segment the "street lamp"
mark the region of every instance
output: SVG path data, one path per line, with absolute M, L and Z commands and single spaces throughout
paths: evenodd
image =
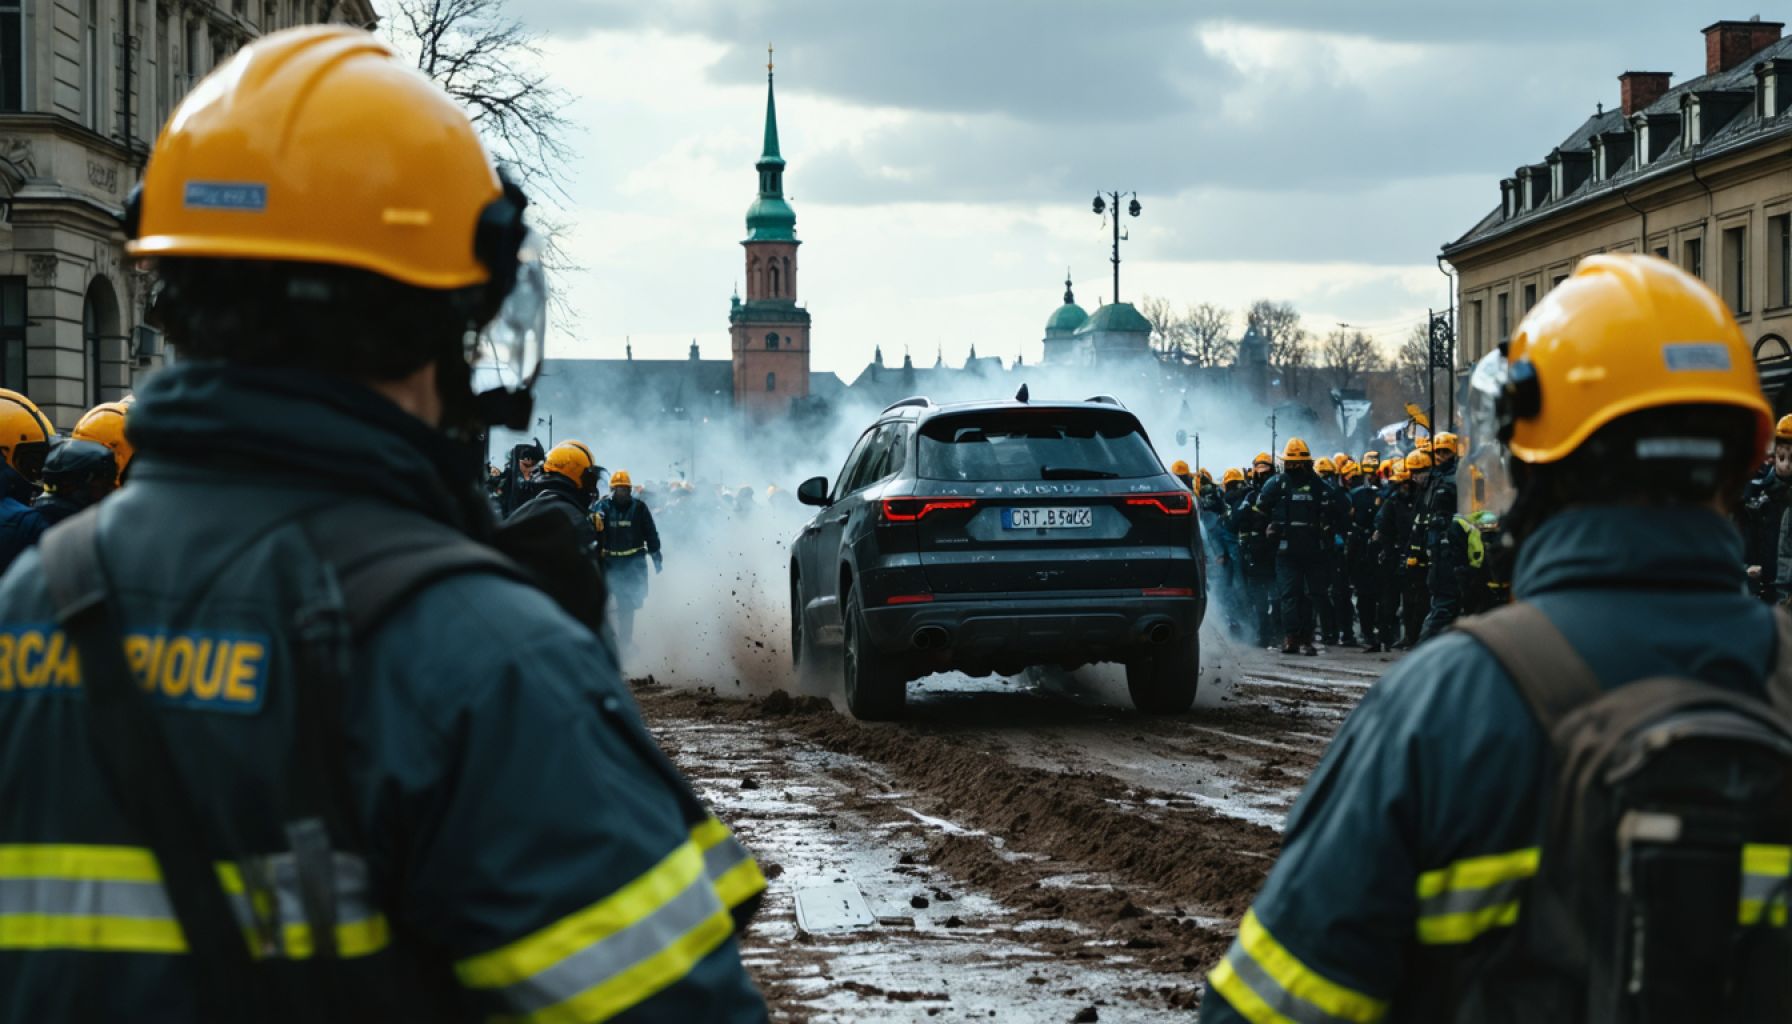
M 1136 219 L 1143 211 L 1136 192 L 1124 193 L 1116 191 L 1104 193 L 1098 192 L 1093 200 L 1092 207 L 1094 213 L 1099 216 L 1104 215 L 1111 206 L 1113 214 L 1113 247 L 1111 260 L 1114 270 L 1114 285 L 1113 302 L 1118 303 L 1120 299 L 1119 288 L 1120 242 L 1129 238 L 1129 234 L 1123 234 L 1120 222 L 1121 197 L 1130 195 L 1130 201 L 1127 205 L 1127 212 Z

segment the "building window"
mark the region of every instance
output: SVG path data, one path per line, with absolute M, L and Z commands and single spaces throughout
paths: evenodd
M 1527 312 L 1536 305 L 1537 297 L 1537 285 L 1534 283 L 1529 283 L 1524 286 L 1523 293 L 1523 310 Z
M 102 74 L 99 24 L 99 0 L 88 0 L 84 29 L 83 56 L 86 65 L 85 86 L 85 110 L 86 126 L 98 132 L 101 124 Z
M 1484 321 L 1483 301 L 1478 299 L 1469 302 L 1469 338 L 1471 349 L 1477 358 L 1486 352 L 1485 326 Z
M 86 405 L 91 406 L 105 401 L 104 384 L 105 369 L 112 360 L 107 359 L 106 347 L 122 340 L 117 302 L 109 283 L 104 277 L 94 278 L 87 291 L 84 303 L 83 317 L 86 360 Z
M 774 297 L 781 295 L 781 276 L 777 260 L 775 258 L 768 261 L 769 279 L 769 294 Z
M 1747 229 L 1744 225 L 1723 230 L 1722 236 L 1722 251 L 1723 295 L 1735 315 L 1745 315 L 1748 311 L 1747 266 Z
M 1665 245 L 1657 247 L 1653 253 L 1659 258 L 1667 261 L 1670 257 L 1669 248 Z
M 1501 293 L 1496 296 L 1496 313 L 1499 340 L 1502 345 L 1510 340 L 1511 323 L 1510 312 L 1509 293 Z
M 768 333 L 766 337 L 766 346 L 768 350 L 778 350 L 780 346 L 780 339 L 778 334 L 774 333 Z
M 1781 308 L 1792 306 L 1792 214 L 1783 214 L 1769 219 L 1769 251 L 1770 269 L 1769 278 L 1774 291 L 1771 305 Z
M 1703 263 L 1702 238 L 1692 238 L 1683 241 L 1682 262 L 1683 269 L 1697 277 L 1703 278 Z
M 203 39 L 202 27 L 204 22 L 198 18 L 193 18 L 187 21 L 185 48 L 185 79 L 177 90 L 177 96 L 190 89 L 202 74 L 201 59 L 201 50 Z
M 25 53 L 20 0 L 0 0 L 0 111 L 23 111 L 24 61 Z
M 766 376 L 765 385 L 766 392 L 776 392 L 776 376 L 775 372 L 768 372 Z
M 26 390 L 25 356 L 26 346 L 26 285 L 24 276 L 0 277 L 0 386 L 22 392 Z

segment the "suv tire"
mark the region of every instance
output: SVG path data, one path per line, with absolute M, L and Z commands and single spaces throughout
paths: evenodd
M 795 682 L 798 692 L 805 695 L 827 695 L 831 685 L 828 668 L 836 653 L 816 643 L 812 626 L 807 615 L 800 577 L 793 576 L 791 582 L 791 645 Z
M 848 591 L 843 618 L 845 638 L 842 659 L 845 701 L 854 718 L 873 721 L 897 719 L 902 715 L 906 702 L 907 680 L 882 662 L 877 651 L 871 648 L 859 597 L 856 588 Z
M 1125 664 L 1128 690 L 1136 709 L 1145 714 L 1178 714 L 1188 711 L 1192 706 L 1198 689 L 1200 665 L 1200 647 L 1198 635 L 1192 634 L 1134 656 Z

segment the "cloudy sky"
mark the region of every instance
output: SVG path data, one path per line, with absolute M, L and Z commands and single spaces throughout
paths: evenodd
M 568 246 L 584 272 L 555 286 L 571 295 L 580 324 L 553 339 L 553 355 L 620 356 L 629 337 L 637 357 L 682 358 L 694 337 L 709 358 L 726 356 L 728 297 L 742 276 L 743 214 L 754 196 L 763 120 L 767 42 L 776 44 L 778 108 L 788 194 L 798 214 L 802 298 L 814 316 L 814 367 L 853 377 L 880 344 L 887 359 L 961 361 L 973 343 L 981 354 L 1038 359 L 1043 323 L 1059 301 L 1066 266 L 1086 307 L 1113 295 L 1107 231 L 1089 206 L 1096 189 L 1137 190 L 1144 209 L 1123 249 L 1122 298 L 1150 295 L 1241 308 L 1259 296 L 1294 302 L 1316 333 L 1342 322 L 1365 326 L 1390 346 L 1448 292 L 1434 257 L 1497 203 L 1499 177 L 1542 157 L 1600 104 L 1618 103 L 1617 74 L 1628 69 L 1673 71 L 1676 80 L 1703 72 L 1703 26 L 1758 11 L 1695 0 L 1476 0 L 883 0 L 510 0 L 514 13 L 544 36 L 545 56 L 578 124 Z

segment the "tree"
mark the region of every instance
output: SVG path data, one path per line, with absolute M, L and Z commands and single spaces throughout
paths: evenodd
M 1230 336 L 1231 326 L 1231 312 L 1209 301 L 1189 306 L 1183 318 L 1187 358 L 1194 365 L 1200 367 L 1217 367 L 1231 364 L 1235 360 L 1237 344 Z
M 1404 401 L 1424 406 L 1430 393 L 1427 380 L 1429 345 L 1429 329 L 1427 323 L 1421 322 L 1413 327 L 1401 345 L 1396 360 L 1397 377 Z M 1448 369 L 1440 367 L 1437 372 L 1436 386 L 1439 394 L 1446 394 L 1451 382 Z
M 1322 347 L 1323 369 L 1328 373 L 1332 387 L 1342 389 L 1354 386 L 1365 373 L 1381 370 L 1385 365 L 1385 358 L 1371 337 L 1363 331 L 1340 327 L 1327 334 Z
M 572 263 L 558 242 L 565 228 L 540 202 L 569 201 L 566 183 L 574 155 L 567 140 L 575 128 L 565 114 L 571 97 L 539 70 L 539 38 L 508 13 L 505 0 L 390 0 L 381 29 L 399 51 L 412 57 L 417 68 L 463 106 L 494 158 L 511 172 L 532 199 L 530 221 L 547 242 L 543 263 L 552 276 L 568 277 L 582 269 Z M 566 291 L 550 291 L 556 316 L 567 317 Z
M 1291 303 L 1262 299 L 1253 303 L 1247 313 L 1247 321 L 1267 343 L 1269 365 L 1281 370 L 1289 395 L 1298 397 L 1302 377 L 1311 360 L 1311 336 L 1300 324 L 1300 316 Z
M 1179 356 L 1187 349 L 1187 337 L 1184 321 L 1176 312 L 1169 301 L 1160 297 L 1142 296 L 1136 307 L 1152 327 L 1150 343 L 1153 349 L 1166 355 Z

